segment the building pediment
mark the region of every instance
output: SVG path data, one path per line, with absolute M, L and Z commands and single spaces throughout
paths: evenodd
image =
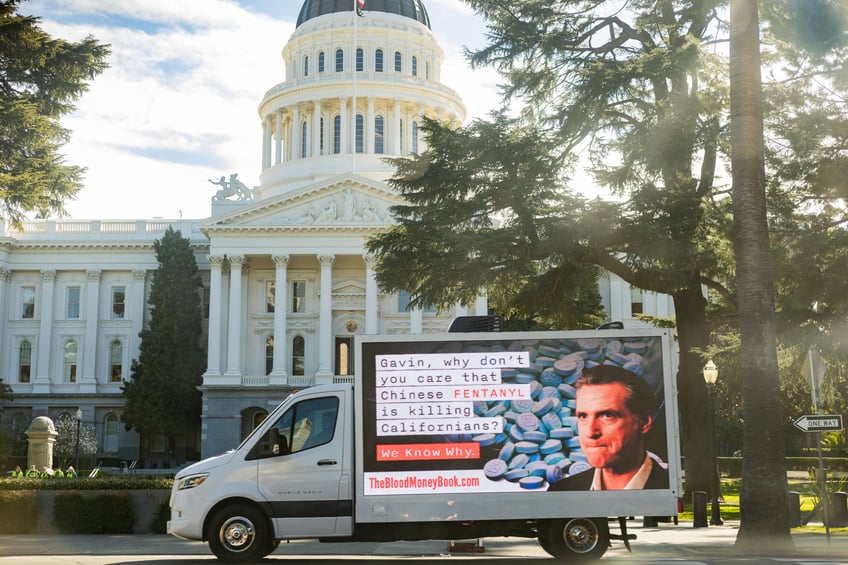
M 277 231 L 322 230 L 326 231 L 374 229 L 386 227 L 392 223 L 390 211 L 391 206 L 403 203 L 402 199 L 383 185 L 363 177 L 344 175 L 263 200 L 244 205 L 233 211 L 210 218 L 201 227 L 204 232 L 239 230 L 272 230 Z

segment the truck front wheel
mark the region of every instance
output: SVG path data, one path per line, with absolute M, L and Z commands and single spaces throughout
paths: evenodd
M 247 504 L 235 504 L 218 510 L 209 523 L 207 537 L 210 548 L 215 555 L 222 561 L 233 563 L 248 563 L 258 561 L 273 551 L 275 547 L 274 541 L 270 535 L 266 516 L 257 508 Z
M 606 551 L 609 545 L 609 532 L 608 525 L 605 519 L 571 518 L 572 519 L 549 520 L 541 529 L 539 533 L 539 541 L 542 548 L 553 557 L 571 563 L 583 563 L 599 559 Z

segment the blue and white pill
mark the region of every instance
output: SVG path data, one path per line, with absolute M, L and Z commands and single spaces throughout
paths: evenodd
M 561 450 L 563 446 L 561 441 L 557 439 L 548 439 L 542 443 L 539 447 L 539 452 L 543 455 L 547 455 L 555 453 Z
M 530 454 L 537 453 L 539 449 L 539 444 L 533 442 L 527 441 L 521 441 L 516 444 L 516 451 L 521 454 Z
M 507 410 L 503 415 L 503 416 L 507 422 L 515 422 L 516 419 L 519 413 L 513 410 Z
M 523 467 L 521 468 L 513 469 L 506 472 L 504 476 L 508 481 L 515 482 L 521 480 L 529 475 L 528 471 Z
M 541 419 L 542 424 L 548 432 L 561 427 L 561 421 L 558 415 L 552 412 L 547 413 Z
M 538 400 L 541 394 L 543 387 L 539 382 L 534 380 L 533 382 L 529 383 L 531 396 L 533 399 Z
M 565 456 L 561 451 L 559 452 L 552 453 L 544 457 L 544 462 L 549 465 L 554 465 L 567 458 Z M 570 465 L 570 460 L 569 463 Z
M 576 463 L 577 462 L 587 462 L 587 456 L 581 451 L 572 451 L 569 455 L 569 459 Z
M 535 381 L 536 377 L 535 375 L 524 371 L 525 372 L 520 372 L 515 375 L 514 380 L 516 383 L 523 384 L 527 384 Z
M 484 416 L 489 409 L 487 403 L 484 401 L 475 401 L 473 404 L 474 413 L 479 416 Z
M 639 376 L 643 375 L 644 370 L 641 364 L 635 363 L 631 361 L 625 364 L 623 368 L 634 373 Z
M 570 384 L 563 383 L 556 387 L 562 398 L 569 399 L 574 399 L 576 396 L 576 388 Z
M 525 454 L 516 454 L 508 463 L 508 469 L 515 469 L 524 468 L 529 462 L 529 456 Z
M 498 458 L 506 462 L 511 459 L 515 452 L 515 445 L 512 441 L 508 441 L 504 443 L 499 452 Z
M 592 469 L 591 465 L 584 461 L 575 461 L 568 469 L 568 475 L 571 476 Z
M 472 440 L 478 443 L 482 447 L 486 447 L 495 444 L 496 440 L 496 436 L 492 432 L 487 434 L 481 434 L 473 437 Z
M 548 465 L 543 461 L 536 461 L 531 463 L 530 463 L 525 467 L 531 476 L 537 476 L 544 477 L 546 474 Z
M 561 427 L 554 429 L 550 430 L 549 435 L 550 438 L 560 440 L 565 440 L 574 437 L 574 430 L 569 427 Z
M 495 480 L 502 478 L 508 469 L 507 462 L 500 459 L 494 459 L 485 463 L 483 470 L 486 477 L 490 479 Z
M 619 366 L 622 366 L 629 361 L 628 357 L 624 354 L 617 351 L 607 351 L 606 357 L 615 364 Z
M 521 488 L 531 490 L 541 489 L 545 485 L 545 481 L 543 477 L 537 476 L 528 476 L 522 478 L 518 481 Z
M 540 420 L 535 414 L 528 412 L 526 413 L 521 413 L 516 419 L 516 426 L 523 432 L 540 429 Z
M 548 439 L 548 435 L 544 432 L 539 430 L 530 430 L 523 433 L 523 440 L 538 443 L 543 443 Z
M 563 469 L 556 465 L 551 464 L 546 466 L 546 471 L 545 478 L 548 483 L 552 484 L 557 482 L 562 479 L 563 475 Z
M 492 407 L 487 410 L 484 415 L 486 417 L 493 417 L 503 415 L 507 410 L 506 406 L 502 403 L 498 403 Z
M 550 398 L 543 398 L 534 404 L 531 410 L 532 414 L 538 417 L 540 417 L 546 414 L 552 410 L 553 404 Z
M 513 440 L 517 442 L 523 440 L 523 433 L 518 425 L 513 425 L 508 432 L 509 437 Z
M 579 437 L 570 437 L 572 438 L 565 439 L 564 442 L 565 447 L 570 448 L 568 449 L 575 448 L 579 448 L 580 446 L 580 441 Z
M 535 404 L 535 401 L 531 399 L 520 399 L 518 400 L 514 400 L 511 405 L 513 409 L 519 413 L 530 412 Z
M 539 380 L 541 384 L 545 387 L 556 387 L 562 382 L 562 378 L 551 368 L 546 368 L 542 373 Z

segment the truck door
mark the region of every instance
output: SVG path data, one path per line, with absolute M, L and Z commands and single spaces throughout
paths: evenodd
M 278 538 L 286 538 L 346 535 L 352 533 L 352 501 L 346 486 L 350 480 L 346 462 L 350 455 L 345 453 L 344 399 L 342 391 L 302 400 L 289 408 L 273 425 L 279 435 L 279 447 L 270 456 L 258 460 L 258 489 L 265 498 Z

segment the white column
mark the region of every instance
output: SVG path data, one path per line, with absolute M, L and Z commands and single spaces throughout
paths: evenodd
M 392 127 L 392 133 L 389 137 L 391 145 L 391 155 L 400 155 L 401 151 L 401 111 L 400 100 L 396 98 L 394 101 L 394 107 L 392 119 L 393 124 Z
M 475 301 L 475 315 L 481 316 L 488 315 L 488 304 L 487 295 L 484 289 L 477 297 Z
M 50 355 L 53 350 L 51 340 L 52 332 L 54 292 L 55 270 L 41 270 L 42 280 L 40 298 L 40 324 L 36 375 L 33 393 L 47 393 L 50 389 Z M 62 383 L 61 370 L 58 382 Z
M 321 130 L 321 103 L 319 99 L 314 102 L 313 115 L 313 124 L 312 129 L 313 133 L 312 156 L 316 157 L 321 155 L 321 147 L 320 143 L 322 131 Z
M 287 325 L 287 310 L 288 306 L 287 289 L 287 266 L 289 259 L 289 255 L 274 255 L 272 258 L 276 266 L 275 277 L 274 337 L 273 362 L 273 368 L 271 373 L 270 384 L 286 384 L 287 380 L 286 362 L 288 341 L 286 329 Z
M 419 307 L 410 308 L 410 333 L 414 335 L 423 334 L 423 310 Z
M 282 161 L 283 138 L 282 121 L 282 111 L 280 108 L 275 114 L 275 132 L 276 136 L 275 145 L 275 163 L 279 165 Z
M 290 153 L 290 157 L 292 160 L 300 158 L 300 151 L 301 147 L 300 136 L 300 126 L 299 109 L 297 105 L 292 106 L 292 121 L 291 125 L 292 129 L 292 134 L 290 137 L 292 146 Z
M 94 384 L 96 380 L 95 370 L 96 365 L 97 337 L 99 322 L 99 295 L 101 274 L 101 270 L 88 270 L 87 275 L 87 283 L 85 295 L 85 313 L 86 327 L 84 347 L 82 362 L 82 374 L 81 381 L 85 384 Z M 130 358 L 136 357 L 130 351 Z
M 334 371 L 332 364 L 332 354 L 333 350 L 332 337 L 332 267 L 334 259 L 334 255 L 319 255 L 318 259 L 320 266 L 320 297 L 318 337 L 319 362 L 316 377 L 322 381 L 316 380 L 316 384 L 332 382 L 332 378 Z
M 367 254 L 363 256 L 365 263 L 366 300 L 365 307 L 365 334 L 375 334 L 379 333 L 378 320 L 378 291 L 374 268 L 376 264 L 376 258 L 372 255 Z
M 145 290 L 145 280 L 147 273 L 144 269 L 133 270 L 133 283 L 131 296 L 130 312 L 132 328 L 128 346 L 131 358 L 137 357 L 140 345 L 140 340 L 139 333 L 142 331 L 145 312 L 146 299 Z
M 262 158 L 261 160 L 263 169 L 270 167 L 271 163 L 271 132 L 269 123 L 267 119 L 263 119 L 262 124 Z
M 5 322 L 8 319 L 7 314 L 7 294 L 11 277 L 11 271 L 5 266 L 0 266 L 0 321 L 4 321 L 4 322 L 0 323 L 0 358 L 4 350 L 5 338 L 5 332 L 7 324 Z M 6 378 L 7 383 L 12 379 Z M 2 230 L 2 225 L 0 225 L 0 233 Z M 13 374 L 17 375 L 16 370 Z M 11 373 L 8 377 L 12 377 Z
M 242 278 L 242 267 L 245 260 L 244 256 L 229 256 L 230 272 L 229 322 L 227 341 L 227 353 L 228 359 L 226 375 L 231 376 L 241 376 L 242 314 L 241 310 Z
M 368 97 L 367 102 L 366 124 L 364 124 L 364 134 L 365 138 L 363 142 L 364 152 L 373 154 L 375 151 L 375 133 L 374 122 L 375 118 L 374 101 L 373 97 Z
M 629 289 L 629 285 L 620 277 L 611 274 L 609 279 L 610 281 L 610 311 L 609 313 L 611 321 L 621 321 L 632 317 Z
M 339 116 L 340 120 L 340 131 L 339 135 L 340 139 L 340 153 L 344 154 L 349 152 L 348 147 L 348 135 L 347 106 L 345 98 L 340 98 L 339 102 L 340 106 Z
M 208 332 L 207 363 L 206 376 L 219 376 L 221 372 L 221 335 L 222 313 L 222 276 L 223 256 L 210 256 L 208 258 L 210 266 L 210 305 L 208 321 Z

